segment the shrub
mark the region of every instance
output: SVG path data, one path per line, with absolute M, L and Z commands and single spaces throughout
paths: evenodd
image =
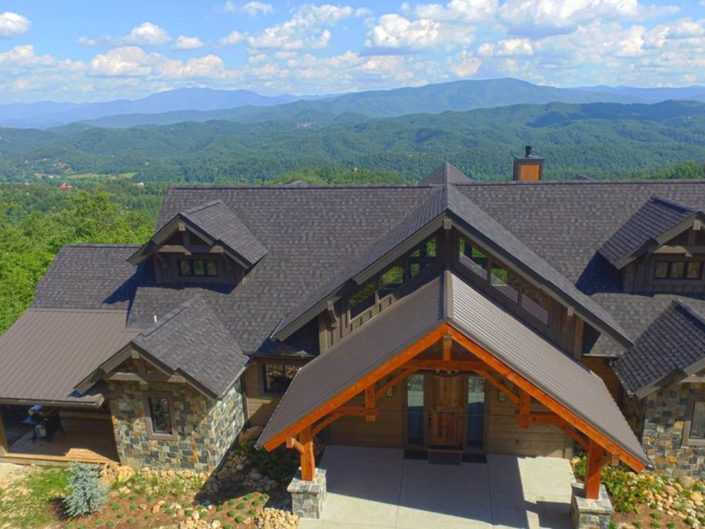
M 239 523 L 243 523 L 244 521 L 244 517 L 242 515 L 238 515 L 236 518 L 236 522 Z
M 64 503 L 67 515 L 72 518 L 83 516 L 101 510 L 101 506 L 107 499 L 107 489 L 100 481 L 98 466 L 84 463 L 74 463 L 70 466 L 69 475 L 69 493 L 64 500 Z
M 298 455 L 295 450 L 288 450 L 283 445 L 270 452 L 255 449 L 253 443 L 237 447 L 239 453 L 246 456 L 249 462 L 264 474 L 282 484 L 288 483 L 295 475 L 300 463 Z

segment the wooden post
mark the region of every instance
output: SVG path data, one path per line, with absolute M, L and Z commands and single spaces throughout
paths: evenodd
M 6 455 L 9 451 L 9 447 L 6 436 L 5 429 L 2 416 L 2 406 L 0 406 L 0 456 Z
M 604 449 L 593 440 L 591 439 L 589 444 L 585 474 L 585 485 L 584 487 L 585 497 L 589 499 L 598 499 L 601 480 L 601 467 L 605 464 Z
M 531 395 L 522 389 L 519 394 L 519 412 L 517 416 L 517 422 L 519 426 L 523 428 L 527 428 L 530 426 L 531 406 Z
M 302 481 L 313 481 L 315 474 L 315 463 L 313 438 L 310 427 L 306 427 L 299 435 L 299 438 L 302 449 L 300 453 L 301 471 Z
M 453 343 L 452 336 L 447 334 L 443 336 L 442 345 L 442 358 L 443 362 L 450 362 L 452 359 L 452 347 Z
M 375 422 L 376 420 L 375 408 L 376 402 L 376 395 L 375 388 L 374 384 L 365 389 L 365 422 Z

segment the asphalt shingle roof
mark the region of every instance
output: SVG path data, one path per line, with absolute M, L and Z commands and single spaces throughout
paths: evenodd
M 599 249 L 599 253 L 611 264 L 620 268 L 620 261 L 631 256 L 646 244 L 665 234 L 696 214 L 696 211 L 675 202 L 657 197 L 652 197 L 627 220 Z
M 418 183 L 421 185 L 435 185 L 456 184 L 469 183 L 473 180 L 449 162 L 445 162 Z
M 222 396 L 232 385 L 245 367 L 247 360 L 237 342 L 225 327 L 212 307 L 205 301 L 201 295 L 197 294 L 186 301 L 152 327 L 141 332 L 131 342 L 150 354 L 174 372 L 180 371 L 204 387 L 216 396 Z
M 639 394 L 668 375 L 675 374 L 681 378 L 694 373 L 705 367 L 705 318 L 691 307 L 680 301 L 671 301 L 668 307 L 652 322 L 630 350 L 615 362 L 615 370 L 627 391 L 631 394 Z

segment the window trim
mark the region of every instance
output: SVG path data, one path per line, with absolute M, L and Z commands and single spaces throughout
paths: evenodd
M 673 284 L 692 283 L 704 280 L 703 279 L 703 271 L 704 265 L 702 260 L 696 259 L 687 259 L 677 258 L 673 259 L 663 258 L 654 258 L 651 276 L 653 281 L 658 284 L 675 283 Z M 671 274 L 672 267 L 674 263 L 683 263 L 683 277 L 672 277 Z M 700 274 L 696 277 L 689 277 L 688 273 L 692 262 L 700 264 Z M 656 273 L 659 263 L 666 263 L 666 275 L 663 277 L 657 277 Z
M 173 399 L 173 394 L 166 392 L 150 392 L 144 396 L 145 415 L 144 415 L 147 428 L 148 438 L 155 440 L 176 440 L 178 437 L 176 426 L 175 413 Z M 169 411 L 171 433 L 160 432 L 154 431 L 150 402 L 151 398 L 159 399 L 166 398 Z
M 705 446 L 705 438 L 701 439 L 694 439 L 690 438 L 690 434 L 693 416 L 695 409 L 695 404 L 702 401 L 705 405 L 705 398 L 700 399 L 696 398 L 690 398 L 688 404 L 685 415 L 682 439 L 682 446 L 692 446 L 701 447 Z
M 179 277 L 186 278 L 195 278 L 199 279 L 206 278 L 216 278 L 220 277 L 220 267 L 218 263 L 218 259 L 205 257 L 205 258 L 200 257 L 196 258 L 177 259 L 177 268 Z M 195 273 L 195 267 L 194 263 L 197 261 L 202 261 L 204 274 L 199 275 Z M 190 263 L 191 274 L 183 274 L 181 268 L 181 262 L 189 262 Z M 208 274 L 208 262 L 214 263 L 216 272 L 215 275 Z

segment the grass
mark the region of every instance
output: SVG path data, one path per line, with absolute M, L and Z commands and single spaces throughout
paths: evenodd
M 12 487 L 0 493 L 0 526 L 5 525 L 23 527 L 40 527 L 56 521 L 56 505 L 60 500 L 68 483 L 68 473 L 66 469 L 56 467 L 42 466 L 31 470 L 25 477 L 14 483 Z

